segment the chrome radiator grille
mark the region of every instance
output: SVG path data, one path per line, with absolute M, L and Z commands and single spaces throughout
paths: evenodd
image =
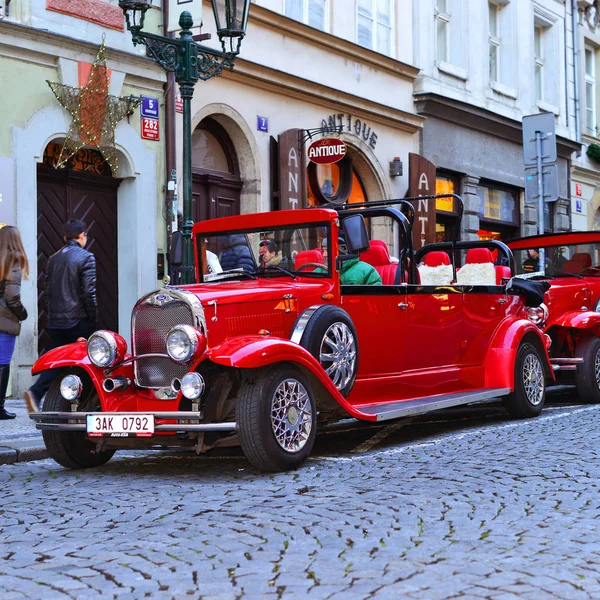
M 133 317 L 133 350 L 135 356 L 153 353 L 166 354 L 165 337 L 169 330 L 175 325 L 182 324 L 194 325 L 192 311 L 189 305 L 182 301 L 171 301 L 163 305 L 157 305 L 141 304 L 136 307 Z M 134 361 L 134 373 L 136 386 L 150 388 L 169 387 L 174 377 L 180 378 L 188 372 L 189 367 L 185 365 L 179 365 L 167 357 L 149 357 Z

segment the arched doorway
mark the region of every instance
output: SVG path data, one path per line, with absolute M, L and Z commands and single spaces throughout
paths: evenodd
M 113 178 L 109 167 L 97 150 L 85 149 L 79 150 L 67 168 L 55 169 L 61 149 L 61 144 L 51 142 L 45 149 L 42 163 L 37 166 L 37 252 L 38 342 L 38 352 L 42 352 L 50 347 L 50 340 L 46 330 L 47 315 L 44 295 L 45 275 L 48 258 L 63 246 L 63 224 L 70 219 L 79 219 L 85 222 L 89 233 L 87 249 L 95 255 L 97 267 L 97 294 L 99 310 L 98 328 L 118 331 L 118 284 L 117 189 L 121 180 Z
M 193 222 L 240 214 L 240 195 L 242 184 L 238 160 L 232 141 L 223 127 L 214 119 L 207 117 L 201 121 L 192 137 Z

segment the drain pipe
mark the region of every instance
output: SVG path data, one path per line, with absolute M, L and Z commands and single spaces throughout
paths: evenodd
M 573 59 L 574 69 L 574 99 L 575 115 L 574 113 L 575 123 L 576 139 L 577 143 L 581 144 L 581 128 L 580 105 L 579 63 L 579 50 L 578 27 L 578 11 L 577 0 L 572 0 L 572 18 L 573 40 L 573 49 L 574 55 Z
M 166 252 L 169 259 L 173 222 L 178 217 L 174 212 L 174 208 L 176 184 L 176 179 L 172 176 L 176 171 L 176 120 L 175 99 L 177 87 L 174 72 L 167 72 L 167 80 L 164 86 L 165 108 L 165 166 L 166 174 L 165 207 L 167 242 Z M 163 1 L 163 31 L 164 35 L 173 38 L 175 34 L 166 32 L 168 27 L 169 19 L 169 1 Z

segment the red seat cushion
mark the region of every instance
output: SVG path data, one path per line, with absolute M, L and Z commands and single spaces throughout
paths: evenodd
M 319 249 L 312 249 L 299 252 L 298 253 L 295 259 L 294 266 L 295 271 L 302 265 L 309 263 L 324 263 L 324 259 L 322 251 Z M 303 270 L 309 272 L 315 268 L 308 268 Z
M 360 254 L 360 260 L 369 264 L 375 267 L 392 264 L 387 246 L 376 245 L 373 240 L 369 249 Z
M 469 264 L 494 263 L 493 257 L 491 251 L 487 248 L 471 248 L 467 253 L 465 263 Z
M 586 253 L 575 253 L 571 259 L 566 261 L 563 267 L 563 273 L 579 273 L 587 268 L 591 267 L 592 263 L 591 256 Z
M 449 256 L 446 252 L 442 251 L 433 251 L 426 254 L 423 260 L 423 264 L 430 267 L 435 267 L 445 265 L 450 265 L 451 263 Z
M 506 266 L 497 265 L 495 266 L 496 274 L 496 281 L 497 285 L 502 285 L 502 279 L 504 278 L 511 279 L 512 275 L 510 267 Z

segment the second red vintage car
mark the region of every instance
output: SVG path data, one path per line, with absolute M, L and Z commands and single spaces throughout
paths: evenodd
M 34 364 L 33 373 L 56 368 L 58 377 L 44 400 L 42 413 L 33 414 L 51 456 L 65 467 L 80 468 L 104 464 L 118 448 L 193 447 L 199 452 L 226 436 L 237 436 L 245 456 L 257 468 L 269 472 L 301 466 L 312 450 L 318 425 L 350 417 L 372 423 L 502 397 L 509 413 L 518 418 L 537 416 L 544 406 L 546 381 L 554 378 L 547 351 L 549 340 L 532 317 L 542 297 L 533 283 L 525 290 L 513 283 L 513 258 L 510 249 L 500 242 L 462 242 L 424 247 L 415 256 L 412 249 L 412 206 L 407 200 L 351 207 L 320 208 L 227 217 L 193 225 L 197 283 L 162 288 L 144 295 L 133 308 L 131 345 L 116 332 L 97 331 L 87 340 L 49 351 Z M 374 283 L 373 268 L 382 280 L 380 285 L 361 285 L 364 274 Z M 506 266 L 495 265 L 492 252 L 502 261 Z M 378 239 L 370 239 L 369 230 L 379 232 Z M 397 259 L 389 253 L 393 241 Z
M 556 374 L 556 382 L 562 384 L 575 384 L 578 394 L 584 401 L 596 403 L 600 401 L 600 292 L 600 231 L 562 233 L 533 236 L 512 241 L 509 245 L 514 253 L 518 274 L 531 280 L 546 281 L 551 285 L 545 295 L 544 303 L 532 311 L 532 318 L 551 339 L 552 343 L 549 350 L 551 363 Z

